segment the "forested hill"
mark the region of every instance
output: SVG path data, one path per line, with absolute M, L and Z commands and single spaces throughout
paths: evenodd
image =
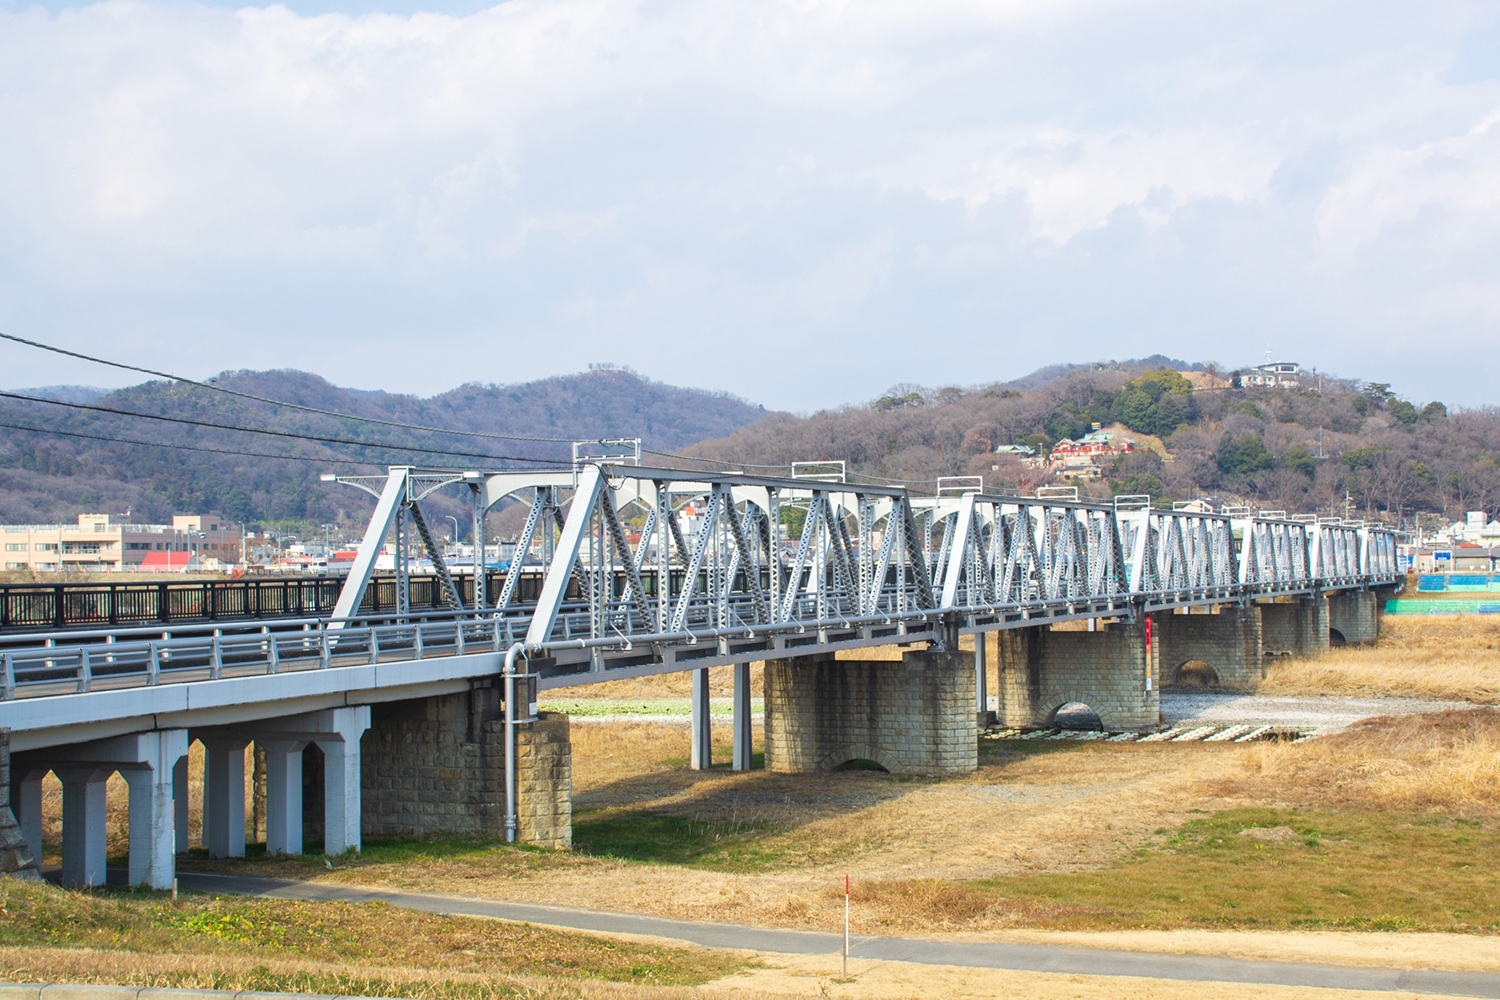
M 356 522 L 370 507 L 369 497 L 347 487 L 318 482 L 324 471 L 382 471 L 387 464 L 472 467 L 508 464 L 465 455 L 431 455 L 408 450 L 417 447 L 527 459 L 568 459 L 568 444 L 496 440 L 404 430 L 277 407 L 184 384 L 155 381 L 99 395 L 53 387 L 32 394 L 111 408 L 240 426 L 375 442 L 388 447 L 370 448 L 262 436 L 0 399 L 0 422 L 95 436 L 79 438 L 8 429 L 0 430 L 0 523 L 47 523 L 73 520 L 78 512 L 125 513 L 140 522 L 168 521 L 172 512 L 217 510 L 232 521 Z M 213 383 L 242 392 L 356 416 L 453 429 L 559 438 L 642 437 L 646 447 L 671 451 L 693 441 L 725 435 L 766 415 L 765 409 L 729 395 L 662 384 L 611 368 L 514 385 L 469 384 L 430 398 L 338 388 L 316 375 L 290 370 L 224 373 Z M 122 443 L 127 439 L 284 457 L 255 457 Z M 447 502 L 435 494 L 436 516 L 447 512 Z
M 1500 509 L 1500 412 L 1492 408 L 1450 413 L 1441 402 L 1403 400 L 1386 384 L 1309 377 L 1305 389 L 1249 388 L 1210 365 L 1159 367 L 1153 358 L 1135 362 L 1050 367 L 1016 382 L 934 389 L 900 385 L 871 403 L 801 417 L 779 413 L 718 440 L 702 442 L 689 451 L 706 459 L 743 465 L 785 466 L 795 460 L 846 460 L 852 473 L 907 481 L 930 490 L 936 476 L 981 475 L 992 488 L 1008 491 L 1064 482 L 995 449 L 1015 442 L 1045 451 L 1063 438 L 1079 439 L 1095 423 L 1128 427 L 1148 449 L 1107 462 L 1104 479 L 1077 481 L 1082 493 L 1106 498 L 1113 493 L 1150 494 L 1159 501 L 1212 497 L 1296 512 L 1345 513 L 1347 501 L 1359 515 L 1401 520 L 1423 510 L 1461 518 L 1463 511 Z

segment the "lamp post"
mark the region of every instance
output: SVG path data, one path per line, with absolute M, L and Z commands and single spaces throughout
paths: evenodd
M 459 529 L 456 517 L 452 515 L 446 515 L 445 518 L 453 522 L 454 531 L 452 536 L 453 546 L 453 553 L 452 558 L 457 558 L 457 548 L 459 540 Z

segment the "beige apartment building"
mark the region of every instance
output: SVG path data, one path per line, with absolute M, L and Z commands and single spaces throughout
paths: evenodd
M 76 525 L 0 525 L 0 564 L 5 570 L 110 572 L 135 569 L 153 552 L 188 552 L 205 561 L 213 559 L 223 563 L 241 562 L 241 533 L 239 526 L 226 523 L 217 515 L 174 515 L 171 525 L 124 524 L 108 514 L 81 514 Z

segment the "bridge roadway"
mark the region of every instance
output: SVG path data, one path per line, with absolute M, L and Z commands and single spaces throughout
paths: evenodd
M 749 745 L 748 663 L 897 643 L 956 650 L 959 636 L 1083 619 L 1136 622 L 1148 613 L 1397 585 L 1396 537 L 1387 529 L 1355 522 L 1260 513 L 1153 509 L 1146 497 L 1086 502 L 1070 490 L 1016 498 L 963 490 L 917 499 L 901 488 L 593 463 L 568 472 L 459 472 L 394 466 L 385 477 L 343 478 L 377 496 L 376 508 L 331 616 L 268 621 L 41 632 L 0 636 L 0 727 L 11 729 L 11 750 L 36 773 L 66 765 L 72 774 L 155 769 L 158 797 L 173 798 L 153 754 L 174 753 L 176 744 L 145 747 L 147 736 L 174 733 L 244 747 L 251 726 L 270 727 L 293 742 L 352 743 L 340 810 L 346 829 L 328 833 L 330 847 L 359 844 L 358 732 L 370 705 L 468 691 L 476 680 L 520 673 L 535 691 L 687 669 L 694 670 L 695 760 L 707 738 L 707 667 L 736 664 L 736 744 Z M 491 596 L 482 578 L 472 583 L 474 607 L 465 608 L 424 519 L 419 502 L 443 487 L 469 491 L 475 538 L 483 544 L 483 514 L 506 499 L 529 505 L 517 552 L 540 558 L 539 592 L 525 601 L 515 573 Z M 434 561 L 449 610 L 412 611 L 404 567 L 397 562 L 396 609 L 382 616 L 360 615 L 378 556 L 393 533 L 400 552 L 413 535 Z M 160 884 L 162 865 L 143 862 L 137 879 Z M 983 655 L 976 664 L 977 707 L 986 706 Z M 508 698 L 507 720 L 526 710 L 525 698 Z

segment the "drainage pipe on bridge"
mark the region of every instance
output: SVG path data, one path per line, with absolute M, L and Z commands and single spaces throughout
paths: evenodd
M 504 829 L 507 842 L 515 842 L 517 826 L 516 777 L 516 721 L 514 708 L 515 696 L 515 661 L 525 645 L 521 642 L 515 642 L 506 652 L 503 666 L 505 711 L 505 742 L 506 752 Z

